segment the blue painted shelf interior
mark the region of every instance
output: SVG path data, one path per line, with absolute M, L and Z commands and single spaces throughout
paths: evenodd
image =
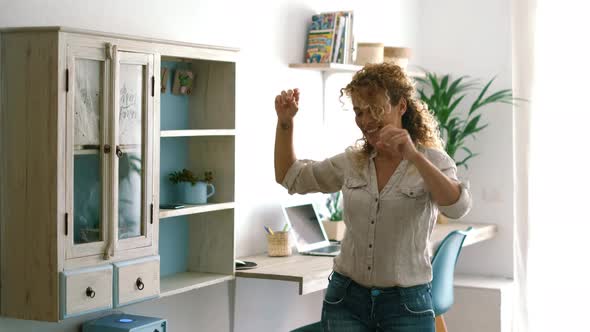
M 160 234 L 159 239 L 160 269 L 161 278 L 178 273 L 188 271 L 187 267 L 189 247 L 189 230 L 188 219 L 185 215 L 166 219 L 160 222 L 159 230 Z
M 160 222 L 159 236 L 160 272 L 162 277 L 187 271 L 188 239 L 188 216 L 183 216 L 165 219 Z M 169 181 L 168 176 L 171 172 L 180 170 L 188 167 L 188 138 L 182 137 L 160 138 L 160 204 L 178 203 L 181 199 L 176 186 Z M 161 130 L 172 130 L 189 129 L 189 97 L 185 95 L 174 95 L 171 90 L 176 69 L 190 69 L 190 63 L 171 61 L 163 61 L 161 66 L 169 69 L 165 92 L 161 93 Z
M 173 130 L 192 129 L 189 125 L 189 97 L 186 95 L 174 95 L 172 92 L 172 87 L 175 71 L 179 69 L 191 69 L 191 63 L 172 61 L 162 61 L 161 66 L 168 69 L 168 78 L 166 84 L 166 91 L 161 94 L 161 130 Z

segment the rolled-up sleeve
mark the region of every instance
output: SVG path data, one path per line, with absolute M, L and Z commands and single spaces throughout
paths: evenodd
M 440 212 L 448 218 L 458 219 L 466 215 L 471 210 L 472 204 L 472 199 L 469 187 L 469 182 L 459 180 L 457 174 L 457 168 L 455 162 L 445 152 L 432 149 L 426 153 L 429 160 L 447 176 L 458 183 L 459 183 L 461 190 L 458 200 L 452 204 L 444 206 L 440 205 L 438 207 Z
M 321 192 L 326 193 L 335 192 L 341 189 L 343 184 L 343 177 L 346 158 L 344 154 L 340 154 L 321 161 L 306 160 L 296 160 L 288 170 L 281 184 L 288 190 L 289 194 L 303 194 L 315 192 Z
M 461 188 L 461 192 L 458 200 L 454 203 L 450 205 L 443 206 L 439 205 L 439 210 L 441 213 L 449 218 L 458 219 L 464 216 L 471 210 L 472 204 L 472 200 L 471 195 L 469 189 L 469 182 L 459 182 Z

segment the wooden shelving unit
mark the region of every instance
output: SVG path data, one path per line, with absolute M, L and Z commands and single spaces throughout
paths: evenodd
M 215 193 L 203 204 L 185 204 L 182 209 L 160 209 L 158 214 L 160 223 L 159 248 L 161 263 L 160 296 L 165 297 L 234 279 L 234 239 L 235 143 L 236 139 L 235 120 L 235 62 L 218 59 L 193 58 L 190 54 L 169 56 L 162 54 L 161 66 L 170 71 L 165 91 L 160 95 L 160 204 L 176 203 L 185 201 L 179 187 L 168 180 L 169 173 L 186 168 L 200 176 L 206 171 L 212 171 Z M 172 93 L 173 75 L 178 70 L 191 70 L 195 75 L 194 88 L 189 95 L 179 95 Z

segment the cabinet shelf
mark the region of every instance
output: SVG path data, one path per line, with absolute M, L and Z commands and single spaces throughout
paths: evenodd
M 212 273 L 190 272 L 183 272 L 167 276 L 161 278 L 160 285 L 160 297 L 165 297 L 212 285 L 231 280 L 233 280 L 235 277 L 231 275 L 218 274 Z
M 197 129 L 193 130 L 164 130 L 160 132 L 160 137 L 187 137 L 210 136 L 235 136 L 235 129 Z
M 294 64 L 289 64 L 290 68 L 311 70 L 325 72 L 355 72 L 363 68 L 363 66 L 352 64 L 330 63 L 298 63 Z M 410 77 L 425 77 L 425 74 L 420 72 L 414 71 L 409 71 L 407 72 Z
M 183 208 L 177 209 L 161 209 L 159 215 L 160 219 L 194 214 L 231 209 L 235 207 L 235 202 L 229 202 L 227 203 L 217 203 L 197 205 L 187 205 Z

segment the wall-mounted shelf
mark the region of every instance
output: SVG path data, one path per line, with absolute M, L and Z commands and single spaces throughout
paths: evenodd
M 165 297 L 212 285 L 226 281 L 233 280 L 235 277 L 231 275 L 227 275 L 211 273 L 189 272 L 181 272 L 161 278 L 160 289 L 160 297 Z
M 326 124 L 326 110 L 327 106 L 326 101 L 326 80 L 331 74 L 338 73 L 355 73 L 364 67 L 360 65 L 335 63 L 294 63 L 289 65 L 290 68 L 297 69 L 317 71 L 321 72 L 322 76 L 322 121 Z M 420 78 L 425 77 L 425 73 L 414 71 L 406 71 L 408 75 L 413 78 Z
M 235 136 L 235 129 L 197 129 L 193 130 L 164 130 L 160 132 L 160 137 L 187 137 L 210 136 Z
M 363 67 L 359 65 L 350 64 L 330 63 L 299 63 L 295 64 L 289 64 L 289 68 L 303 69 L 319 71 L 338 72 L 354 72 L 359 70 Z
M 160 209 L 159 218 L 161 219 L 180 216 L 187 215 L 203 213 L 223 210 L 232 209 L 236 206 L 234 202 L 230 202 L 226 203 L 217 203 L 197 205 L 187 205 L 183 208 L 175 209 Z
M 360 65 L 349 64 L 333 63 L 298 63 L 296 64 L 289 64 L 290 68 L 310 70 L 332 73 L 343 72 L 356 72 L 364 67 Z M 425 77 L 425 74 L 420 72 L 414 71 L 408 71 L 408 75 L 411 77 Z

